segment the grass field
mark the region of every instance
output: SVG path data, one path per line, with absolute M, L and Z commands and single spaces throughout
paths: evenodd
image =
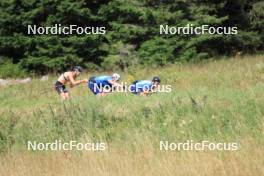
M 157 69 L 152 68 L 122 73 L 123 81 L 133 81 L 133 79 L 148 79 L 155 75 L 160 75 L 163 84 L 172 84 L 172 92 L 155 94 L 148 97 L 141 97 L 130 94 L 117 93 L 102 98 L 94 97 L 85 84 L 69 90 L 73 99 L 62 103 L 52 86 L 57 77 L 51 76 L 49 80 L 44 82 L 34 79 L 32 83 L 0 87 L 0 175 L 131 175 L 236 175 L 240 176 L 255 175 L 264 175 L 264 113 L 264 56 L 254 56 L 239 58 L 223 59 L 206 63 L 179 65 L 173 65 Z M 107 143 L 107 149 L 103 151 L 44 151 L 31 152 L 27 150 L 27 141 L 51 142 L 57 139 L 64 141 L 76 140 L 81 142 L 90 141 L 103 141 Z M 167 140 L 173 142 L 183 142 L 187 140 L 200 141 L 207 140 L 213 142 L 238 142 L 240 146 L 237 151 L 159 151 L 159 140 Z M 92 73 L 85 73 L 80 77 L 87 78 Z

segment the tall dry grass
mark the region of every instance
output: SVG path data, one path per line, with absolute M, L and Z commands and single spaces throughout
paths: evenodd
M 9 153 L 2 158 L 1 157 L 0 174 L 2 176 L 36 176 L 34 175 L 43 176 L 59 176 L 63 175 L 68 176 L 77 175 L 84 176 L 89 175 L 108 176 L 112 175 L 121 176 L 132 176 L 136 175 L 141 176 L 180 175 L 184 176 L 188 175 L 203 176 L 209 176 L 213 175 L 220 176 L 259 176 L 264 175 L 264 163 L 263 154 L 264 148 L 254 144 L 254 142 L 250 145 L 249 141 L 237 151 L 225 151 L 220 152 L 214 151 L 160 151 L 145 140 L 145 143 L 137 146 L 137 149 L 133 152 L 124 147 L 120 148 L 112 148 L 102 152 L 84 152 L 80 153 L 70 152 L 40 152 L 36 153 L 26 152 L 15 152 Z
M 35 78 L 31 84 L 0 87 L 0 175 L 117 175 L 231 175 L 244 176 L 251 175 L 264 175 L 263 145 L 264 141 L 264 56 L 213 61 L 206 63 L 182 65 L 173 65 L 159 69 L 152 68 L 127 72 L 122 74 L 123 80 L 146 79 L 158 74 L 162 79 L 162 84 L 170 84 L 174 87 L 170 94 L 156 94 L 149 97 L 140 97 L 129 94 L 117 94 L 98 99 L 91 94 L 85 85 L 80 86 L 70 90 L 72 97 L 70 101 L 62 103 L 52 88 L 52 84 L 56 80 L 55 76 L 46 82 L 41 82 Z M 57 151 L 39 152 L 27 151 L 26 141 L 31 140 L 42 142 L 53 142 L 55 139 L 84 141 L 90 140 L 95 141 L 107 141 L 108 149 L 103 152 L 61 152 Z M 168 140 L 172 142 L 183 142 L 190 139 L 197 141 L 208 140 L 214 142 L 239 142 L 241 147 L 238 151 L 159 151 L 159 140 Z M 85 73 L 81 78 L 85 78 L 93 74 Z

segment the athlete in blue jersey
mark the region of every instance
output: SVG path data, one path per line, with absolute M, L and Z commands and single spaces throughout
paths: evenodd
M 88 86 L 92 92 L 96 95 L 101 96 L 106 95 L 104 94 L 108 93 L 112 92 L 112 88 L 115 87 L 120 86 L 120 84 L 116 82 L 120 79 L 120 75 L 116 73 L 115 73 L 111 76 L 100 76 L 94 77 L 96 76 L 91 77 L 88 82 Z
M 156 76 L 151 80 L 152 81 L 148 80 L 134 81 L 132 85 L 130 85 L 130 91 L 135 94 L 140 95 L 146 96 L 147 95 L 151 93 L 155 92 L 155 91 L 158 87 L 160 83 L 160 78 Z

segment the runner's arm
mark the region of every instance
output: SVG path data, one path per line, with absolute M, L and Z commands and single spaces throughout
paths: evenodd
M 112 80 L 108 80 L 109 83 L 115 87 L 122 87 L 122 85 Z
M 144 91 L 140 93 L 140 95 L 145 96 L 150 95 L 148 94 L 152 93 L 147 90 L 144 90 Z
M 87 83 L 88 81 L 89 80 L 85 79 L 77 81 L 74 80 L 73 76 L 69 76 L 69 78 L 71 86 L 75 86 L 80 84 L 83 83 Z
M 120 91 L 124 91 L 125 90 L 125 86 L 122 84 L 120 84 L 112 80 L 108 80 L 108 82 L 112 85 L 112 89 Z

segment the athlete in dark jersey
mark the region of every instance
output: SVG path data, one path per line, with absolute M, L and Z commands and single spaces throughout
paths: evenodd
M 88 81 L 87 79 L 76 81 L 75 79 L 79 76 L 83 69 L 79 66 L 75 66 L 72 71 L 69 71 L 62 74 L 58 79 L 55 84 L 55 89 L 61 97 L 64 100 L 69 98 L 69 94 L 68 91 L 65 86 L 68 82 L 72 88 L 73 87 L 82 83 L 87 83 Z

